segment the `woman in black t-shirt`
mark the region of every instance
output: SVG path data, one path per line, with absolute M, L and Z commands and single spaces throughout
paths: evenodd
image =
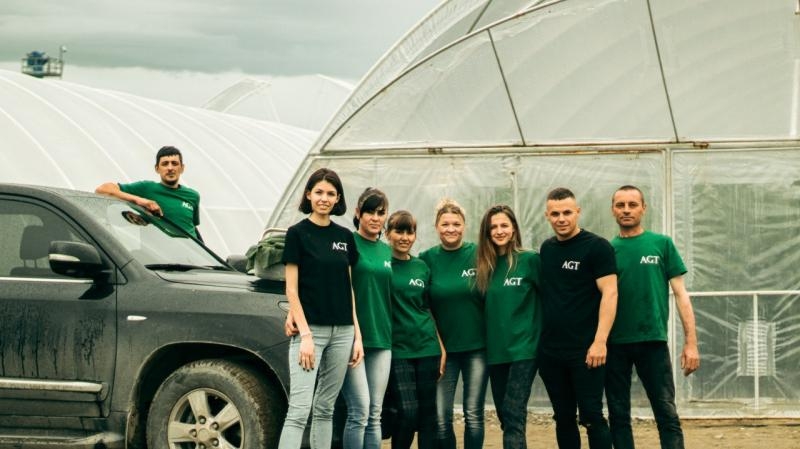
M 310 215 L 289 228 L 286 236 L 283 260 L 286 266 L 286 292 L 290 307 L 287 323 L 287 334 L 293 335 L 289 347 L 290 388 L 289 405 L 278 449 L 299 449 L 308 417 L 313 405 L 313 415 L 310 438 L 311 449 L 329 449 L 331 445 L 333 408 L 344 379 L 348 363 L 353 367 L 361 362 L 363 351 L 358 323 L 354 313 L 350 269 L 359 259 L 352 232 L 331 221 L 330 215 L 344 215 L 346 207 L 341 181 L 334 171 L 322 167 L 313 173 L 307 182 L 299 210 Z

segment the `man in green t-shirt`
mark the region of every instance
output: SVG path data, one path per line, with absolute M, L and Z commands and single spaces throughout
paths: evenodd
M 634 444 L 631 426 L 630 399 L 632 369 L 633 365 L 650 401 L 660 437 L 661 448 L 684 449 L 684 441 L 675 403 L 675 391 L 669 350 L 667 344 L 667 325 L 669 313 L 669 286 L 674 293 L 677 311 L 683 325 L 685 340 L 680 363 L 685 376 L 699 368 L 699 357 L 693 310 L 683 279 L 687 270 L 672 240 L 667 236 L 644 230 L 641 221 L 647 209 L 643 194 L 637 187 L 627 185 L 619 188 L 612 197 L 612 212 L 619 226 L 619 234 L 611 242 L 615 251 L 618 273 L 618 299 L 617 314 L 609 338 L 606 379 L 606 392 L 613 443 L 616 449 L 634 449 Z
M 95 193 L 110 195 L 137 205 L 156 215 L 164 216 L 192 236 L 202 240 L 197 228 L 199 224 L 199 196 L 198 192 L 179 183 L 180 177 L 183 173 L 185 168 L 180 150 L 171 146 L 165 146 L 158 150 L 156 157 L 155 171 L 160 175 L 160 182 L 142 181 L 126 184 L 111 182 L 104 183 L 96 188 Z

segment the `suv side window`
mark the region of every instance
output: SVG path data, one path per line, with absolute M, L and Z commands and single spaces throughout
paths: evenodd
M 46 208 L 39 205 L 27 202 L 7 199 L 0 199 L 0 257 L 0 277 L 33 278 L 60 278 L 64 277 L 51 271 L 48 258 L 50 243 L 55 240 L 62 240 L 80 242 L 85 242 L 65 220 Z

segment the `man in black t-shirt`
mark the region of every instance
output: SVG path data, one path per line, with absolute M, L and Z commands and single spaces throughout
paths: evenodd
M 588 441 L 590 449 L 611 449 L 611 441 L 608 424 L 603 415 L 603 390 L 607 349 L 606 342 L 615 317 L 617 297 L 617 282 L 615 256 L 613 249 L 607 240 L 578 227 L 580 208 L 573 193 L 565 188 L 556 188 L 548 194 L 545 215 L 556 234 L 545 241 L 540 248 L 541 266 L 543 319 L 544 323 L 540 343 L 539 364 L 540 373 L 553 407 L 559 449 L 580 449 L 580 435 L 576 419 L 576 408 L 579 413 L 579 423 L 587 428 Z

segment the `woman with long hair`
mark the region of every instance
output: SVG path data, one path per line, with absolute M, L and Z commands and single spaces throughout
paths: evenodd
M 374 188 L 368 188 L 359 196 L 353 221 L 356 230 L 353 235 L 359 255 L 358 261 L 352 269 L 352 278 L 356 309 L 364 350 L 364 363 L 348 369 L 342 390 L 347 406 L 347 418 L 344 429 L 343 442 L 344 449 L 380 449 L 382 439 L 381 422 L 382 405 L 389 378 L 391 365 L 392 331 L 391 299 L 392 283 L 392 249 L 380 239 L 387 218 L 388 200 L 383 192 Z
M 527 405 L 537 367 L 536 357 L 541 326 L 541 314 L 538 294 L 540 261 L 538 252 L 522 250 L 522 239 L 515 214 L 509 206 L 497 205 L 487 210 L 481 221 L 478 249 L 476 282 L 478 290 L 485 296 L 487 351 L 487 361 L 494 401 L 503 432 L 503 449 L 526 449 L 526 435 Z
M 343 215 L 347 210 L 342 184 L 337 174 L 330 169 L 320 168 L 309 177 L 298 209 L 309 216 L 288 229 L 282 259 L 285 265 L 286 293 L 290 308 L 287 320 L 287 334 L 293 326 L 297 332 L 291 338 L 289 349 L 290 389 L 288 410 L 280 438 L 279 449 L 300 449 L 308 417 L 313 407 L 310 441 L 311 449 L 330 449 L 332 436 L 332 418 L 335 401 L 340 391 L 348 365 L 357 366 L 363 357 L 361 337 L 354 309 L 350 268 L 358 262 L 358 254 L 352 233 L 331 220 L 331 215 Z
M 453 427 L 453 416 L 454 400 L 459 374 L 463 382 L 463 412 L 465 420 L 464 439 L 464 449 L 481 449 L 484 441 L 484 408 L 487 379 L 485 352 L 486 346 L 483 299 L 475 287 L 476 247 L 474 243 L 464 241 L 465 223 L 465 210 L 452 199 L 444 199 L 437 206 L 434 224 L 441 243 L 419 254 L 431 269 L 431 282 L 430 291 L 432 311 L 447 354 L 444 376 L 437 385 L 437 439 L 441 449 L 456 449 L 456 439 Z

